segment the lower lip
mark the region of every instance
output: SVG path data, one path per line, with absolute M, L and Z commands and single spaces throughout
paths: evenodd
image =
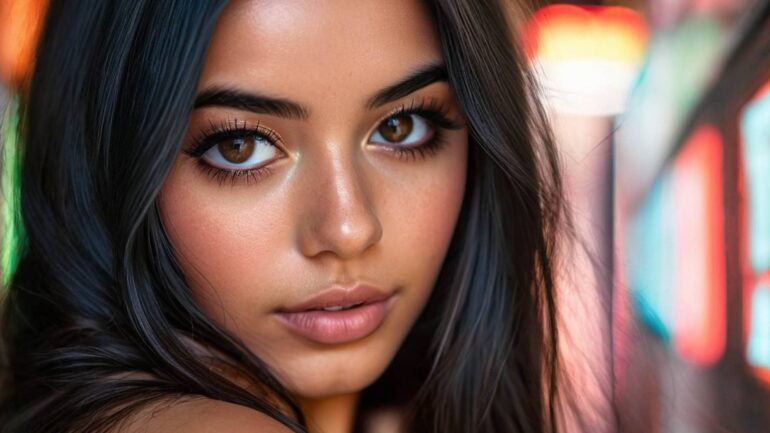
M 287 313 L 283 312 L 276 314 L 288 327 L 300 335 L 310 340 L 324 344 L 339 344 L 352 342 L 366 337 L 378 329 L 384 320 L 391 304 L 396 297 L 392 296 L 385 300 L 360 306 L 346 310 L 335 311 L 316 310 L 294 313 Z

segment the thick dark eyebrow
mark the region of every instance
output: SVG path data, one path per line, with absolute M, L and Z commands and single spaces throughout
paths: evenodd
M 203 91 L 196 97 L 194 108 L 200 108 L 213 106 L 228 107 L 257 113 L 273 115 L 286 118 L 305 120 L 309 115 L 309 110 L 297 103 L 289 100 L 279 98 L 275 98 L 262 95 L 224 87 L 214 87 Z
M 447 72 L 445 66 L 440 64 L 428 64 L 427 66 L 421 67 L 401 81 L 385 88 L 370 98 L 367 104 L 368 109 L 373 109 L 406 96 L 416 91 L 433 83 L 441 81 L 448 81 Z
M 273 115 L 286 118 L 305 120 L 309 117 L 309 110 L 298 103 L 280 98 L 275 98 L 231 88 L 221 87 L 213 87 L 203 91 L 195 98 L 194 109 L 213 106 L 228 107 L 257 113 Z M 399 99 L 433 83 L 448 80 L 445 66 L 438 64 L 430 64 L 418 69 L 404 79 L 381 90 L 368 100 L 367 107 L 373 109 Z

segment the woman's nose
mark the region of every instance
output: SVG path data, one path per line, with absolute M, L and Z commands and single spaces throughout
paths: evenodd
M 364 169 L 354 156 L 332 155 L 330 151 L 326 157 L 320 157 L 308 164 L 311 168 L 302 179 L 300 201 L 301 215 L 298 230 L 298 238 L 299 250 L 307 257 L 314 257 L 328 252 L 345 260 L 362 254 L 382 238 L 382 226 L 377 214 L 371 188 L 367 185 Z

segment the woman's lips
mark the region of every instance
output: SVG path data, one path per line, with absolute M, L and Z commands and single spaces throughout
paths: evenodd
M 341 287 L 332 287 L 306 301 L 291 307 L 281 309 L 276 312 L 277 317 L 293 331 L 310 340 L 324 344 L 339 344 L 352 342 L 364 338 L 378 329 L 384 320 L 395 298 L 395 294 L 389 294 L 379 289 L 370 286 L 358 284 L 348 289 Z

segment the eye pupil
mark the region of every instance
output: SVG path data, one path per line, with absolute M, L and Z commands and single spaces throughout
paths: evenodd
M 254 152 L 256 137 L 252 136 L 240 137 L 226 140 L 218 144 L 218 147 L 221 154 L 228 162 L 235 163 L 241 163 L 247 160 L 252 154 Z
M 411 115 L 395 115 L 397 116 L 392 116 L 385 120 L 378 129 L 381 135 L 387 140 L 391 142 L 399 142 L 404 140 L 412 132 L 413 126 L 413 121 Z

